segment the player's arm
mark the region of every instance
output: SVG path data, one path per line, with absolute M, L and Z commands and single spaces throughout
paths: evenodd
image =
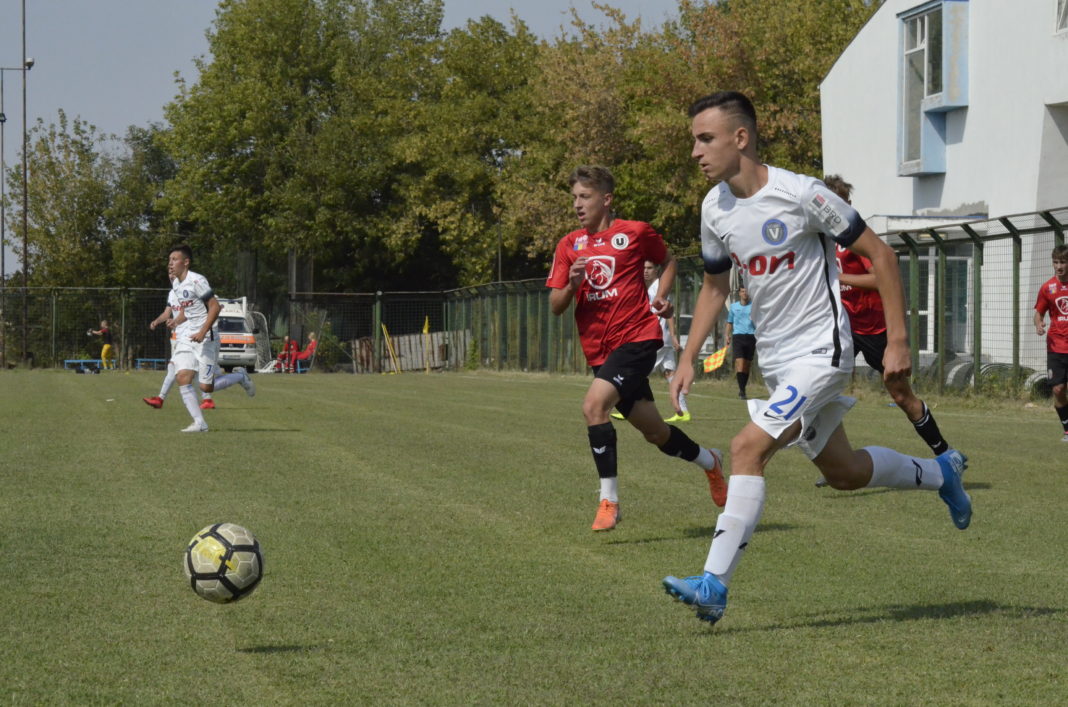
M 728 320 L 725 330 L 725 344 L 730 344 L 732 339 L 733 331 L 733 322 Z
M 877 290 L 877 281 L 875 276 L 870 268 L 867 273 L 859 274 L 855 274 L 839 273 L 839 280 L 842 285 L 847 285 L 855 288 L 867 290 Z
M 168 320 L 172 317 L 173 309 L 169 306 L 167 306 L 160 315 L 149 324 L 150 330 L 154 330 L 158 325 Z
M 677 412 L 681 413 L 678 400 L 680 391 L 688 394 L 694 378 L 694 360 L 711 331 L 723 308 L 729 292 L 729 269 L 716 274 L 705 273 L 693 314 L 687 344 L 679 358 L 676 374 L 672 379 L 669 387 L 672 402 Z
M 677 272 L 677 261 L 668 250 L 663 261 L 658 264 L 662 267 L 657 293 L 652 302 L 652 308 L 660 317 L 673 318 L 673 306 L 668 297 L 672 290 Z
M 677 330 L 674 316 L 670 316 L 666 318 L 668 324 L 668 328 L 671 339 L 670 345 L 676 350 L 680 349 L 679 340 L 677 334 Z
M 568 272 L 568 284 L 562 288 L 550 288 L 550 308 L 554 315 L 559 315 L 566 311 L 578 290 L 585 276 L 586 257 L 578 257 L 571 265 Z
M 207 309 L 207 314 L 205 323 L 199 331 L 191 337 L 194 342 L 202 342 L 211 330 L 221 311 L 221 307 L 216 297 L 212 294 L 205 302 Z
M 882 300 L 887 328 L 887 347 L 884 356 L 884 378 L 908 376 L 911 372 L 911 360 L 905 323 L 905 309 L 903 287 L 896 253 L 869 228 L 865 227 L 860 236 L 848 247 L 853 251 L 869 259 L 872 264 L 872 275 L 876 281 L 876 287 Z
M 1044 321 L 1044 313 L 1039 311 L 1038 309 L 1034 309 L 1033 320 L 1037 335 L 1042 336 L 1046 334 L 1046 329 Z

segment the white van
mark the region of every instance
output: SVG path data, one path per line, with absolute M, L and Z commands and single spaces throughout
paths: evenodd
M 250 373 L 256 370 L 257 361 L 256 336 L 258 332 L 254 325 L 246 297 L 234 299 L 218 298 L 221 310 L 218 320 L 220 340 L 218 366 L 228 371 L 238 366 L 244 367 Z

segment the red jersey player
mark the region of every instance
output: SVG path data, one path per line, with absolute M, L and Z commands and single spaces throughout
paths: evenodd
M 663 453 L 693 462 L 706 472 L 714 501 L 722 507 L 727 494 L 718 451 L 699 446 L 679 429 L 661 420 L 648 380 L 663 342 L 658 315 L 671 316 L 671 306 L 667 300 L 678 267 L 660 235 L 648 223 L 616 219 L 612 211 L 614 179 L 605 167 L 583 166 L 576 168 L 569 179 L 574 209 L 582 227 L 559 240 L 548 280 L 552 313 L 559 315 L 575 300 L 575 316 L 583 349 L 594 376 L 583 403 L 589 441 L 601 485 L 599 508 L 592 527 L 593 531 L 610 530 L 620 521 L 617 475 L 616 432 L 608 416 L 613 407 Z M 645 260 L 662 265 L 659 290 L 651 305 L 643 275 Z
M 887 344 L 887 328 L 882 301 L 876 288 L 876 281 L 870 260 L 843 247 L 835 246 L 841 286 L 841 302 L 849 314 L 854 350 L 862 354 L 869 366 L 880 373 L 884 372 L 883 359 Z M 884 385 L 896 404 L 906 415 L 920 436 L 936 455 L 944 453 L 949 447 L 925 403 L 915 395 L 907 377 L 899 377 L 892 380 L 883 379 Z M 852 186 L 837 175 L 827 175 L 823 181 L 830 190 L 849 204 Z
M 1055 274 L 1041 286 L 1035 306 L 1034 321 L 1037 335 L 1046 335 L 1048 379 L 1052 387 L 1055 409 L 1063 427 L 1062 442 L 1068 442 L 1068 245 L 1055 247 L 1051 254 Z M 1044 315 L 1048 312 L 1050 316 L 1050 323 L 1047 330 L 1044 321 Z

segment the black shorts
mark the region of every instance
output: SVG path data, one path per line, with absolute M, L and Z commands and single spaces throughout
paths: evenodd
M 871 368 L 881 373 L 884 371 L 883 359 L 887 344 L 886 331 L 875 334 L 862 334 L 852 333 L 852 339 L 854 347 L 854 355 L 863 354 L 864 359 Z
M 732 336 L 732 351 L 734 359 L 743 359 L 752 361 L 755 354 L 756 339 L 754 334 L 736 334 Z
M 654 400 L 648 378 L 655 365 L 657 353 L 663 344 L 660 340 L 625 343 L 613 351 L 601 365 L 593 367 L 594 377 L 611 383 L 617 390 L 620 396 L 620 401 L 615 407 L 624 417 L 628 416 L 635 402 L 639 400 Z
M 1048 381 L 1053 386 L 1068 384 L 1068 353 L 1063 353 L 1047 352 L 1047 369 Z

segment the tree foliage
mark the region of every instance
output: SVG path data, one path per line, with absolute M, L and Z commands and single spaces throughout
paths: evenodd
M 313 258 L 316 289 L 352 290 L 437 288 L 492 280 L 502 266 L 504 279 L 543 275 L 557 238 L 575 227 L 565 178 L 577 163 L 604 163 L 616 172 L 619 215 L 653 222 L 679 251 L 693 250 L 700 201 L 708 186 L 692 164 L 686 107 L 698 96 L 730 88 L 748 93 L 758 108 L 762 158 L 802 173 L 821 173 L 818 83 L 877 5 L 863 0 L 680 0 L 677 20 L 649 30 L 607 4 L 594 4 L 606 21 L 598 26 L 578 19 L 551 40 L 538 39 L 515 17 L 509 27 L 487 16 L 442 33 L 442 0 L 223 0 L 208 34 L 209 55 L 198 60 L 199 77 L 179 83 L 178 97 L 165 108 L 166 125 L 130 129 L 117 156 L 102 147 L 107 138 L 78 120 L 37 127 L 31 157 L 32 272 L 35 283 L 140 285 L 148 273 L 157 281 L 165 244 L 181 237 L 219 269 L 255 262 L 245 281 L 235 275 L 234 289 L 284 290 L 289 257 Z M 7 177 L 18 192 L 18 174 L 11 169 Z

